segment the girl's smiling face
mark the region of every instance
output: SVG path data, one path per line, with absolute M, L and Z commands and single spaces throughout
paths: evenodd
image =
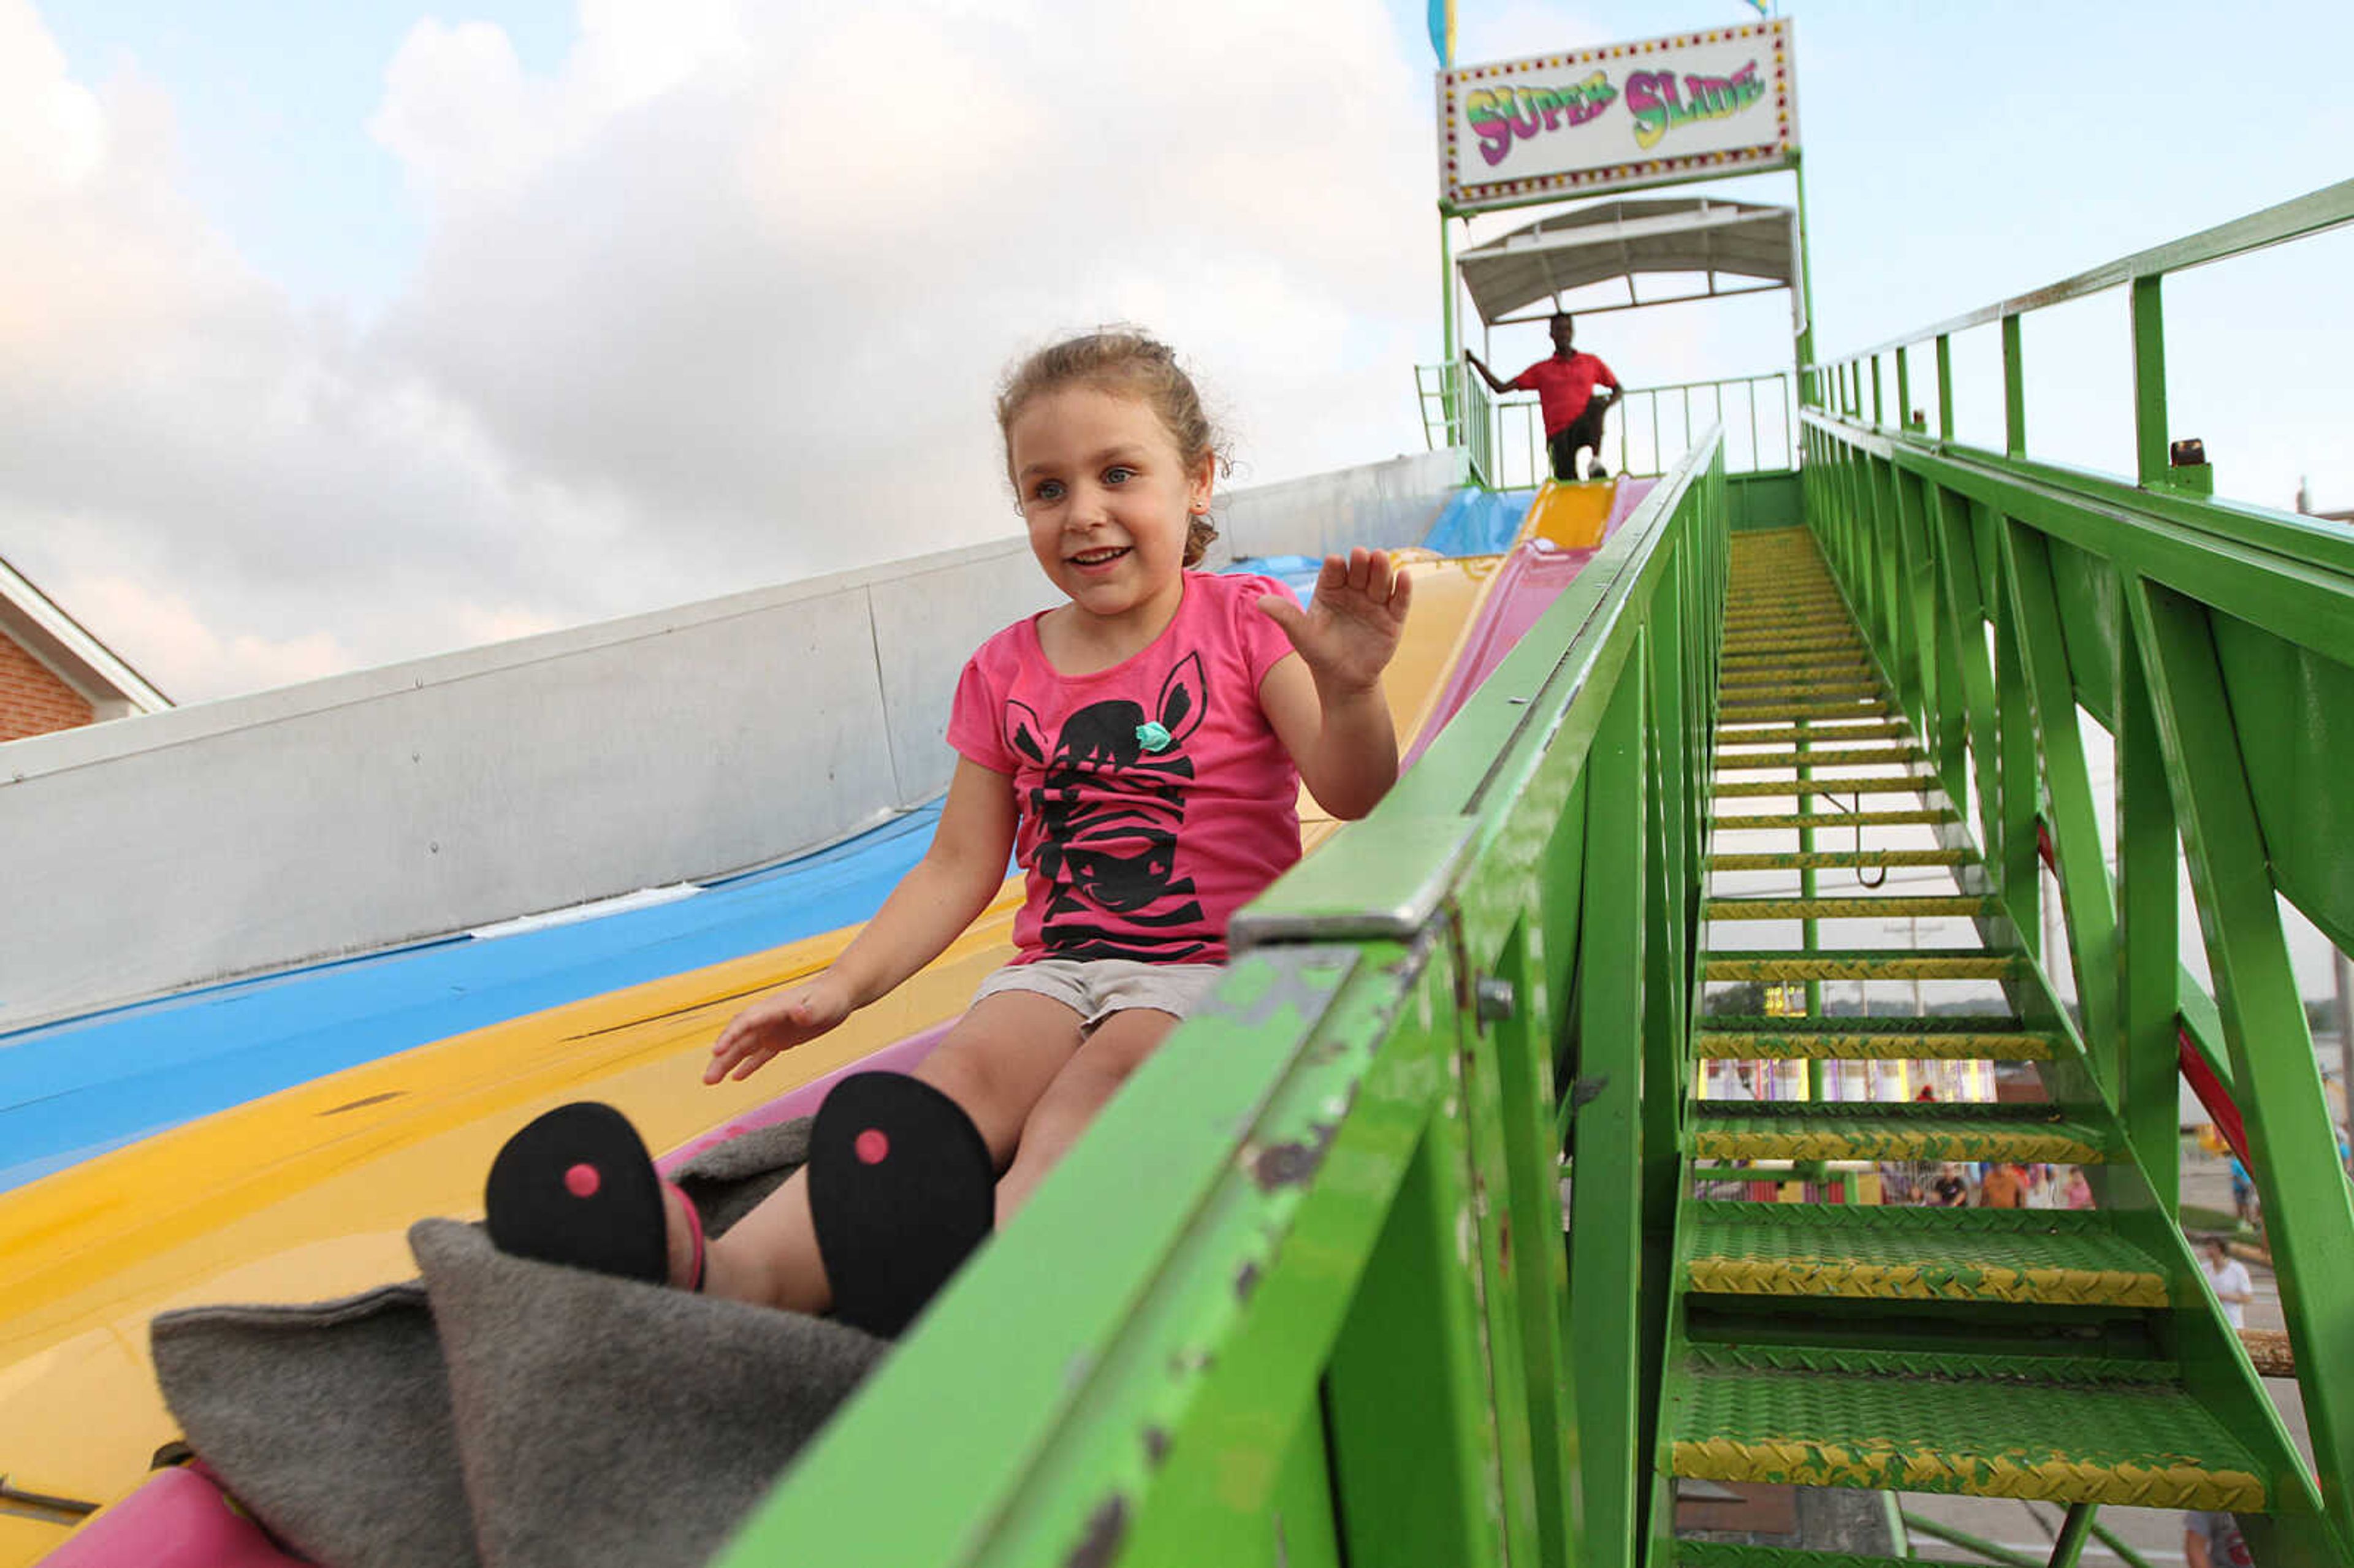
M 1182 593 L 1182 573 L 1190 517 L 1210 505 L 1214 457 L 1206 451 L 1189 470 L 1171 432 L 1148 402 L 1080 384 L 1041 394 L 1025 404 L 1007 427 L 1010 464 L 1034 555 L 1046 574 L 1082 613 L 1105 620 L 1131 622 L 1155 634 L 1174 613 Z

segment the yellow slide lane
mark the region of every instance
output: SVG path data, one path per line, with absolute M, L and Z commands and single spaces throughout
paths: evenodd
M 96 1502 L 113 1500 L 139 1483 L 155 1449 L 177 1435 L 153 1381 L 146 1326 L 159 1310 L 213 1302 L 315 1301 L 414 1275 L 404 1233 L 421 1215 L 478 1215 L 482 1177 L 498 1145 L 534 1115 L 571 1099 L 603 1098 L 627 1110 L 654 1150 L 672 1148 L 756 1106 L 960 1012 L 983 976 L 1011 957 L 1010 923 L 1021 897 L 1017 877 L 951 949 L 885 1000 L 740 1085 L 705 1087 L 700 1069 L 717 1031 L 748 1001 L 822 970 L 856 932 L 853 927 L 493 1025 L 349 1069 L 178 1128 L 0 1195 L 0 1472 L 13 1489 Z M 1415 608 L 1386 686 L 1404 745 L 1426 724 L 1496 575 L 1498 557 L 1447 559 L 1401 551 L 1415 577 Z M 0 1516 L 0 1564 L 31 1563 L 64 1538 L 61 1528 Z M 1302 793 L 1303 840 L 1311 849 L 1336 825 Z
M 1568 483 L 1551 480 L 1542 484 L 1519 538 L 1542 537 L 1563 548 L 1590 548 L 1600 545 L 1615 502 L 1616 480 Z

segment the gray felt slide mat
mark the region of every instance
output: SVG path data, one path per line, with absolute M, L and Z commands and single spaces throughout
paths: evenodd
M 630 1568 L 703 1563 L 889 1348 L 888 1343 L 827 1319 L 727 1302 L 504 1255 L 477 1225 L 429 1218 L 408 1233 L 421 1277 L 313 1306 L 214 1306 L 159 1315 L 152 1331 L 159 1381 L 191 1446 L 256 1517 L 296 1551 L 328 1568 Z M 802 1160 L 806 1120 L 758 1130 L 715 1147 L 676 1173 L 715 1233 L 723 1231 Z

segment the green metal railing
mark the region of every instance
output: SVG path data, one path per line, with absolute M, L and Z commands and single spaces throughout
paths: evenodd
M 1463 449 L 1469 455 L 1472 482 L 1490 489 L 1509 488 L 1498 476 L 1494 401 L 1484 383 L 1475 376 L 1465 363 L 1428 365 L 1416 366 L 1418 402 L 1423 414 L 1427 450 Z
M 1793 379 L 1787 371 L 1771 374 L 1628 388 L 1606 413 L 1601 460 L 1613 472 L 1645 477 L 1659 475 L 1704 426 L 1722 429 L 1727 475 L 1790 471 L 1796 465 L 1797 424 Z M 1532 394 L 1492 395 L 1468 366 L 1418 365 L 1416 377 L 1428 447 L 1466 446 L 1479 483 L 1500 490 L 1534 487 L 1549 477 L 1550 462 L 1538 401 Z
M 1236 920 L 1237 958 L 1208 1009 L 1171 1037 L 1009 1229 L 988 1246 L 801 1463 L 726 1558 L 734 1563 L 1235 1564 L 1631 1563 L 1643 1522 L 1659 1328 L 1656 1274 L 1673 1219 L 1684 1030 L 1691 1004 L 1707 774 L 1727 546 L 1721 440 L 1712 428 L 1659 484 L 1368 819 L 1351 825 Z
M 2063 915 L 2065 953 L 2042 953 L 2045 969 L 2073 972 L 2081 1032 L 2099 1084 L 2168 1212 L 2176 1196 L 2179 1042 L 2202 1039 L 2244 1118 L 2313 1444 L 2321 1501 L 2341 1541 L 2354 1541 L 2354 1213 L 2278 908 L 2285 899 L 2342 952 L 2354 945 L 2354 803 L 2340 783 L 2354 768 L 2354 530 L 2212 500 L 2208 470 L 2170 461 L 2161 289 L 2168 275 L 2354 221 L 2351 181 L 1851 356 L 1806 367 L 1804 493 L 1810 524 L 1952 799 L 1975 802 L 1995 895 L 2031 951 L 2042 928 L 2039 863 L 2049 853 Z M 2028 460 L 2022 318 L 2113 288 L 2126 291 L 2132 329 L 2137 473 L 2131 481 Z M 1987 323 L 2002 332 L 2004 450 L 1955 441 L 1951 338 Z M 2117 867 L 2113 883 L 2077 718 L 2079 705 L 2115 737 Z M 2211 1001 L 2179 964 L 2180 844 L 2216 994 Z M 1934 344 L 1938 432 L 1910 427 L 1912 351 Z M 2238 1344 L 2223 1340 L 2179 1348 L 2216 1388 L 2247 1376 Z M 2327 1542 L 2277 1520 L 2258 1561 L 2329 1561 Z

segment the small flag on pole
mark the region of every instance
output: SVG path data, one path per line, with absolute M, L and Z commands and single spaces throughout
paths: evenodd
M 1428 0 L 1427 19 L 1431 44 L 1443 69 L 1451 69 L 1455 47 L 1455 0 Z
M 1761 16 L 1768 15 L 1768 6 L 1767 0 L 1746 0 Z

